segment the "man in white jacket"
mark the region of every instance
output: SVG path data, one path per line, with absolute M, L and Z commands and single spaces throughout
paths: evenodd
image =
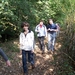
M 34 48 L 33 44 L 34 46 L 34 35 L 33 31 L 30 31 L 29 28 L 29 23 L 25 22 L 23 22 L 21 26 L 23 28 L 23 32 L 20 33 L 20 49 L 22 52 L 22 61 L 23 65 L 24 75 L 28 75 L 27 61 L 26 53 L 27 55 L 28 53 L 28 62 L 30 62 L 33 70 L 34 66 L 35 68 L 34 63 L 34 51 L 33 46 Z
M 43 54 L 45 50 L 44 38 L 47 37 L 47 31 L 46 27 L 43 23 L 43 20 L 41 20 L 39 24 L 36 26 L 35 31 L 36 33 L 37 31 L 37 35 L 40 46 L 40 51 L 41 49 Z

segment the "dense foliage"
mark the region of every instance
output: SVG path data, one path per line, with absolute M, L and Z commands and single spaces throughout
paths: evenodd
M 44 23 L 47 23 L 48 18 L 52 18 L 57 22 L 63 23 L 64 16 L 63 11 L 61 8 L 62 8 L 64 3 L 63 3 L 59 0 L 53 0 L 55 1 L 51 0 L 45 0 L 47 1 L 43 0 L 32 0 L 34 1 L 30 0 L 1 0 L 0 3 L 0 34 L 3 40 L 7 39 L 6 40 L 10 38 L 10 37 L 14 37 L 18 36 L 18 35 L 20 31 L 20 25 L 22 21 L 26 21 L 30 23 L 31 26 L 30 26 L 33 30 L 35 26 L 39 21 L 41 19 L 42 19 L 46 22 Z
M 74 27 L 75 23 L 75 9 L 74 11 L 75 7 L 74 9 L 75 5 L 75 0 L 0 0 L 0 39 L 4 41 L 6 41 L 12 38 L 14 38 L 18 37 L 21 30 L 20 26 L 23 21 L 26 21 L 30 23 L 30 28 L 34 30 L 35 26 L 36 25 L 40 22 L 38 21 L 42 19 L 42 21 L 43 19 L 46 25 L 47 23 L 49 18 L 53 18 L 54 22 L 56 22 L 60 23 L 61 27 L 62 28 L 63 28 L 65 32 L 64 35 L 63 42 L 64 50 L 68 55 L 68 56 L 75 66 L 75 45 L 74 47 L 75 43 L 75 25 Z
M 75 4 L 75 0 L 71 0 L 73 1 L 69 0 L 69 2 L 64 3 L 65 5 L 65 11 L 68 11 L 64 13 L 66 14 L 66 18 L 64 20 L 64 26 L 65 24 L 64 31 L 63 44 L 64 48 L 63 46 L 64 50 L 64 54 L 68 57 L 69 61 L 67 62 L 71 62 L 70 63 L 74 68 L 75 69 L 74 65 L 75 67 L 75 12 L 74 14 L 75 10 L 74 11 Z

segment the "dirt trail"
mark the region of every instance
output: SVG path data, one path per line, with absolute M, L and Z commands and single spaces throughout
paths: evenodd
M 32 70 L 29 70 L 29 75 L 60 75 L 56 72 L 58 71 L 60 66 L 59 67 L 59 63 L 63 62 L 61 58 L 61 51 L 60 53 L 61 44 L 60 39 L 61 41 L 61 37 L 58 37 L 56 41 L 55 48 L 55 50 L 53 54 L 47 51 L 47 47 L 45 47 L 45 54 L 42 54 L 40 50 L 39 51 L 38 42 L 36 43 L 35 48 L 35 64 L 36 68 Z M 11 67 L 7 67 L 4 61 L 2 60 L 4 59 L 0 59 L 0 75 L 23 75 L 22 65 L 21 60 L 21 55 L 19 53 L 15 52 L 9 52 L 8 55 L 11 56 L 11 60 L 12 66 Z M 45 44 L 47 45 L 47 40 L 45 40 Z M 29 62 L 28 65 L 30 65 Z

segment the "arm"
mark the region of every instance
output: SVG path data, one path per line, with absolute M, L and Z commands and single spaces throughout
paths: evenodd
M 55 31 L 55 32 L 59 30 L 57 29 L 50 29 L 50 31 Z
M 6 62 L 8 59 L 8 58 L 2 49 L 0 49 L 0 54 L 4 59 Z
M 47 38 L 47 28 L 45 26 L 45 32 Z
M 47 31 L 50 31 L 50 28 L 48 28 Z
M 58 30 L 57 26 L 55 24 L 55 29 L 50 29 L 50 31 L 54 31 L 57 32 Z
M 35 29 L 35 32 L 39 33 L 37 32 L 39 32 L 38 28 L 38 24 Z
M 20 48 L 20 50 L 23 45 L 23 33 L 21 33 L 19 37 Z
M 49 24 L 47 27 L 47 31 L 50 31 Z
M 7 65 L 10 66 L 11 66 L 10 62 L 8 58 L 2 49 L 0 47 L 0 54 L 4 59 L 5 60 Z
M 34 53 L 34 34 L 33 31 L 31 36 L 33 36 L 31 38 L 33 46 L 32 49 L 32 53 Z
M 19 41 L 20 47 L 20 54 L 22 54 L 22 50 L 21 49 L 23 45 L 23 39 L 22 32 L 19 37 Z

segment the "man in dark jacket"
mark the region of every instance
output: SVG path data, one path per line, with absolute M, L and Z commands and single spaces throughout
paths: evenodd
M 57 26 L 54 24 L 52 19 L 49 19 L 49 23 L 47 27 L 48 37 L 48 50 L 50 50 L 54 51 L 55 39 L 56 35 L 56 31 L 58 31 Z

